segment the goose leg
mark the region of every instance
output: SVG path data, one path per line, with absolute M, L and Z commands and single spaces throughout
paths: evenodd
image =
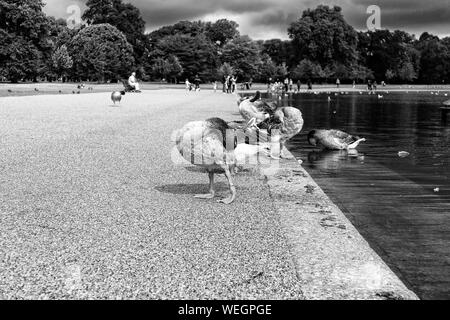
M 207 194 L 199 194 L 194 196 L 195 198 L 202 199 L 213 199 L 215 195 L 214 186 L 214 173 L 212 172 L 208 172 L 209 178 L 209 191 L 211 191 Z
M 366 140 L 367 139 L 364 138 L 360 139 L 351 144 L 346 148 L 349 149 L 354 149 L 358 147 L 358 146 L 361 142 L 365 142 Z
M 280 144 L 280 155 L 282 159 L 294 159 L 294 157 L 290 153 L 286 147 L 284 142 L 283 142 L 281 143 Z
M 227 204 L 231 204 L 235 199 L 236 195 L 236 189 L 232 181 L 231 173 L 228 167 L 226 167 L 224 168 L 225 172 L 225 175 L 228 181 L 229 187 L 231 194 L 229 197 L 221 200 L 218 200 L 219 203 Z

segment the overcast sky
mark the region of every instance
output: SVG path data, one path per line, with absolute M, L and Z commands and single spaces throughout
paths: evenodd
M 320 3 L 316 0 L 130 0 L 129 2 L 139 8 L 147 25 L 147 32 L 162 26 L 172 24 L 181 20 L 199 20 L 214 21 L 221 18 L 231 19 L 239 23 L 241 34 L 247 34 L 254 39 L 287 38 L 287 25 L 297 19 L 306 8 L 315 8 Z M 378 5 L 381 10 L 381 28 L 404 30 L 419 36 L 425 31 L 441 36 L 450 36 L 450 0 L 322 0 L 320 4 L 341 5 L 346 21 L 359 30 L 366 30 L 366 19 L 370 16 L 366 12 L 369 5 Z M 50 15 L 63 18 L 68 18 L 67 9 L 70 5 L 79 5 L 83 12 L 87 0 L 43 0 L 47 4 L 44 10 Z

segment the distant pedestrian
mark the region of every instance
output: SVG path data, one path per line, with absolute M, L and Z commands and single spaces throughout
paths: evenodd
M 227 93 L 227 81 L 228 83 L 227 77 L 228 76 L 224 75 L 222 80 L 223 88 L 222 87 L 223 93 Z
M 227 78 L 227 93 L 232 93 L 232 77 L 230 74 Z
M 237 76 L 232 76 L 231 79 L 232 90 L 231 91 L 233 94 L 236 90 L 237 78 Z
M 340 85 L 340 80 L 341 79 L 337 78 L 336 83 L 337 88 L 339 89 Z
M 191 91 L 191 82 L 190 84 L 189 79 L 186 79 L 185 82 L 186 87 L 186 91 Z
M 312 83 L 311 79 L 308 79 L 307 83 L 308 89 L 308 90 L 312 90 Z
M 293 81 L 290 77 L 289 82 L 289 91 L 292 92 L 293 90 Z
M 213 89 L 216 94 L 217 91 L 217 86 L 218 88 L 217 81 L 214 81 L 213 84 Z
M 300 78 L 297 82 L 297 91 L 300 92 L 301 88 L 301 82 Z
M 357 81 L 353 80 L 353 85 L 352 86 L 354 90 L 356 87 L 356 82 Z
M 251 89 L 253 84 L 253 80 L 251 77 L 248 82 L 249 89 Z
M 284 83 L 284 91 L 287 92 L 289 91 L 289 79 L 287 78 L 285 78 Z
M 374 81 L 373 86 L 373 90 L 375 90 L 376 92 L 377 88 L 377 81 Z
M 198 73 L 195 77 L 194 82 L 195 87 L 195 91 L 200 91 L 200 85 L 201 81 L 198 75 Z

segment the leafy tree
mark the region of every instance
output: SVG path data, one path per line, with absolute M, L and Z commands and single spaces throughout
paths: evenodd
M 69 51 L 74 63 L 74 76 L 80 79 L 85 79 L 89 78 L 104 81 L 108 79 L 113 80 L 125 77 L 129 74 L 134 65 L 133 50 L 132 46 L 128 43 L 124 35 L 116 28 L 108 24 L 91 25 L 81 30 L 70 42 L 69 47 Z
M 178 58 L 176 56 L 170 55 L 168 59 L 157 58 L 154 63 L 152 69 L 155 76 L 166 79 L 170 78 L 174 80 L 175 84 L 177 81 L 177 77 L 182 74 L 183 70 Z
M 52 50 L 52 46 L 48 39 L 50 35 L 51 25 L 51 20 L 43 13 L 42 9 L 44 5 L 41 0 L 0 0 L 0 73 L 11 81 L 16 82 L 23 78 L 36 79 L 39 74 L 45 71 L 46 61 L 50 55 Z
M 218 74 L 221 78 L 222 77 L 235 74 L 235 71 L 233 67 L 228 63 L 225 63 L 221 65 L 218 70 Z
M 359 33 L 359 41 L 358 50 L 360 54 L 360 63 L 365 65 L 372 70 L 376 79 L 384 79 L 402 81 L 413 78 L 419 68 L 419 58 L 420 54 L 414 47 L 414 37 L 403 31 L 377 30 L 373 32 Z M 404 79 L 406 68 L 412 67 L 410 75 Z
M 157 42 L 152 53 L 158 55 L 151 57 L 152 61 L 160 56 L 165 59 L 172 55 L 177 57 L 183 69 L 182 77 L 191 78 L 198 74 L 203 79 L 213 79 L 219 63 L 217 49 L 213 43 L 202 34 L 195 36 L 184 34 L 177 34 L 164 37 Z
M 221 46 L 225 45 L 227 42 L 240 36 L 238 29 L 239 25 L 234 21 L 229 20 L 225 19 L 221 19 L 213 23 L 210 22 L 205 25 L 206 36 L 213 42 Z
M 315 10 L 308 9 L 304 11 L 301 18 L 291 24 L 287 31 L 291 39 L 295 55 L 300 59 L 306 59 L 317 62 L 323 67 L 335 63 L 339 63 L 345 65 L 349 65 L 357 61 L 357 32 L 344 19 L 340 7 L 336 6 L 332 8 L 320 4 Z
M 53 68 L 56 73 L 58 77 L 62 77 L 66 76 L 68 72 L 73 66 L 73 61 L 68 52 L 66 45 L 63 45 L 55 51 L 52 56 Z
M 450 51 L 445 42 L 440 40 L 438 37 L 425 33 L 421 35 L 416 48 L 421 52 L 419 80 L 424 83 L 441 83 L 447 79 L 448 79 L 450 64 Z
M 253 78 L 257 77 L 259 73 L 259 68 L 261 64 L 261 59 L 259 51 L 258 45 L 247 36 L 240 36 L 242 37 L 236 38 L 229 42 L 223 47 L 222 54 L 222 61 L 229 63 L 234 69 L 237 75 L 241 80 Z
M 125 35 L 127 40 L 133 47 L 135 60 L 139 65 L 146 53 L 146 38 L 144 34 L 145 30 L 145 23 L 138 8 L 129 3 L 123 3 L 122 0 L 88 0 L 86 4 L 87 8 L 82 17 L 89 25 L 102 24 L 109 24 L 115 27 Z
M 294 70 L 293 73 L 295 78 L 298 79 L 306 80 L 311 79 L 318 79 L 323 77 L 324 73 L 320 65 L 316 64 L 311 61 L 307 59 L 303 59 L 297 66 Z
M 294 57 L 293 56 L 291 41 L 287 41 L 278 39 L 271 39 L 264 41 L 261 45 L 261 53 L 266 54 L 278 65 L 285 63 L 289 66 Z

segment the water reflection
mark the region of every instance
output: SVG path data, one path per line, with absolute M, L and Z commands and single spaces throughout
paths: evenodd
M 363 163 L 365 158 L 363 153 L 359 153 L 356 149 L 348 150 L 336 150 L 338 151 L 324 149 L 320 151 L 312 151 L 308 153 L 308 166 L 313 169 L 318 170 L 325 170 L 328 172 L 336 171 L 341 169 L 346 168 L 358 166 Z
M 304 161 L 303 165 L 328 195 L 344 212 L 361 233 L 399 276 L 422 298 L 450 299 L 450 123 L 442 121 L 441 109 L 443 98 L 426 92 L 412 93 L 392 93 L 382 93 L 384 97 L 380 100 L 376 95 L 358 94 L 304 94 L 288 96 L 281 102 L 286 105 L 293 105 L 301 109 L 305 122 L 304 131 L 292 140 L 289 147 L 294 154 Z M 359 146 L 357 153 L 342 151 L 320 151 L 308 145 L 306 137 L 308 132 L 314 129 L 337 129 L 364 137 L 368 140 Z M 398 155 L 399 151 L 406 151 L 410 155 L 403 158 Z

